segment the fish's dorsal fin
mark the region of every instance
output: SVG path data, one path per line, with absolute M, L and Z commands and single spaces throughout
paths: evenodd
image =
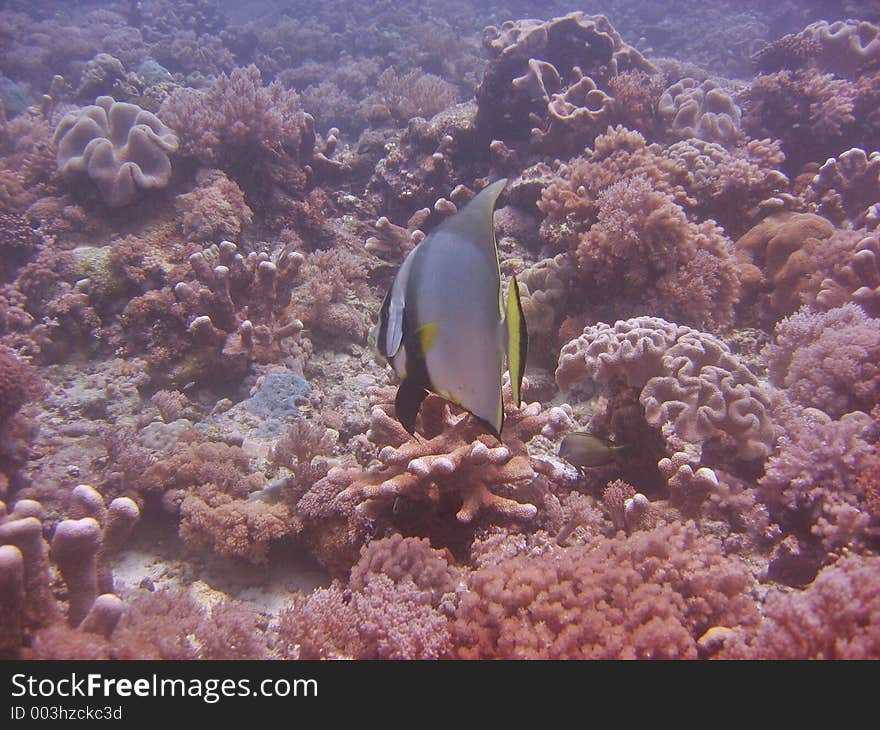
M 494 232 L 493 215 L 496 202 L 507 184 L 507 178 L 502 178 L 484 188 L 470 201 L 454 215 L 442 222 L 437 229 L 456 234 L 465 240 L 472 241 L 484 251 L 487 255 L 491 255 L 498 265 L 498 255 Z
M 506 314 L 507 350 L 508 367 L 514 404 L 519 408 L 522 400 L 522 383 L 525 371 L 528 343 L 528 334 L 520 297 L 518 283 L 514 275 L 508 288 Z

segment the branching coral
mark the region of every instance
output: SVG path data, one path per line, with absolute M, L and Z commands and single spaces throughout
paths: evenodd
M 182 152 L 209 166 L 222 169 L 245 190 L 251 207 L 265 207 L 274 199 L 275 187 L 296 198 L 301 197 L 307 188 L 309 175 L 308 166 L 315 144 L 314 124 L 312 118 L 301 110 L 298 96 L 276 82 L 263 87 L 259 70 L 254 66 L 233 69 L 229 76 L 223 74 L 205 92 L 183 87 L 176 91 L 163 103 L 159 113 L 180 135 Z
M 289 307 L 303 257 L 298 253 L 285 248 L 272 259 L 266 252 L 242 255 L 233 243 L 225 241 L 192 255 L 188 261 L 198 282 L 181 282 L 174 286 L 174 295 L 187 314 L 188 332 L 195 349 L 181 365 L 181 377 L 201 377 L 203 368 L 210 369 L 221 363 L 226 377 L 240 377 L 252 359 L 262 362 L 269 362 L 279 358 L 285 350 L 285 340 L 297 337 L 303 325 L 289 313 Z
M 819 408 L 836 419 L 853 410 L 870 411 L 880 400 L 880 321 L 867 317 L 863 310 L 852 302 L 842 307 L 819 313 L 802 310 L 779 323 L 775 332 L 775 342 L 764 349 L 762 357 L 767 365 L 771 382 L 784 389 L 791 400 L 803 406 Z
M 163 188 L 169 183 L 172 170 L 169 155 L 177 151 L 179 140 L 175 133 L 155 115 L 135 105 L 116 101 L 111 97 L 103 96 L 96 99 L 96 104 L 68 114 L 59 122 L 53 137 L 57 150 L 58 169 L 65 175 L 86 174 L 97 186 L 106 203 L 112 206 L 126 205 L 134 199 L 138 188 Z
M 461 597 L 452 631 L 456 657 L 470 659 L 636 659 L 697 658 L 697 638 L 711 626 L 751 626 L 757 618 L 746 592 L 751 581 L 744 564 L 734 558 L 724 557 L 718 540 L 700 536 L 692 522 L 611 538 L 593 537 L 590 545 L 551 550 L 538 555 L 521 555 L 475 571 L 467 579 L 468 590 Z
M 758 659 L 791 660 L 821 659 L 830 660 L 868 660 L 880 657 L 880 594 L 876 591 L 877 577 L 880 572 L 880 557 L 851 555 L 824 569 L 804 591 L 774 592 L 765 600 L 762 623 L 753 630 L 738 630 L 723 643 L 723 649 L 717 656 L 724 659 Z
M 422 409 L 419 429 L 427 441 L 412 441 L 401 425 L 392 419 L 392 405 L 385 403 L 373 405 L 369 440 L 384 446 L 379 455 L 380 464 L 366 471 L 354 470 L 349 472 L 350 485 L 346 490 L 364 503 L 359 509 L 367 514 L 381 513 L 397 497 L 441 506 L 448 501 L 458 502 L 456 517 L 460 522 L 469 523 L 482 511 L 521 520 L 529 520 L 537 514 L 537 507 L 496 493 L 499 489 L 513 495 L 519 490 L 527 489 L 540 476 L 524 444 L 538 434 L 553 435 L 572 424 L 564 409 L 556 408 L 544 412 L 537 402 L 508 413 L 503 434 L 504 443 L 496 446 L 475 420 L 465 415 L 453 415 L 448 405 L 437 396 L 429 396 Z M 373 396 L 381 401 L 391 394 L 376 391 Z

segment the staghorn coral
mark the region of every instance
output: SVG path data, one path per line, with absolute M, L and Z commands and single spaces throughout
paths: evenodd
M 375 388 L 368 391 L 373 405 L 367 439 L 380 448 L 379 459 L 366 467 L 334 467 L 305 494 L 296 505 L 296 516 L 303 523 L 302 537 L 320 563 L 335 574 L 348 570 L 368 535 L 387 522 L 399 523 L 419 534 L 433 534 L 443 541 L 460 539 L 466 525 L 492 519 L 532 520 L 538 512 L 535 501 L 544 506 L 539 521 L 556 521 L 556 499 L 546 489 L 547 479 L 570 485 L 573 481 L 555 463 L 530 457 L 524 443 L 542 432 L 549 437 L 573 426 L 567 405 L 543 411 L 537 403 L 509 412 L 503 435 L 505 444 L 496 446 L 474 419 L 465 414 L 454 415 L 448 403 L 437 396 L 429 395 L 422 407 L 416 429 L 425 436 L 414 442 L 393 416 L 393 389 Z
M 713 81 L 707 80 L 700 83 L 694 79 L 687 77 L 680 80 L 665 90 L 658 102 L 658 111 L 661 118 L 665 121 L 672 136 L 683 139 L 694 137 L 707 141 L 730 145 L 736 142 L 741 135 L 740 129 L 741 111 L 734 101 L 729 92 Z
M 468 659 L 664 659 L 697 657 L 697 640 L 710 626 L 752 626 L 757 618 L 746 592 L 751 581 L 743 562 L 724 556 L 718 539 L 700 536 L 692 522 L 607 538 L 594 535 L 590 544 L 551 550 L 535 555 L 519 555 L 470 573 L 452 627 L 456 658 Z
M 776 325 L 775 342 L 764 348 L 761 355 L 767 366 L 770 382 L 784 390 L 792 401 L 806 407 L 819 408 L 836 419 L 853 410 L 868 411 L 880 401 L 880 321 L 869 318 L 858 305 L 851 303 L 819 314 L 803 308 Z
M 155 115 L 135 105 L 116 101 L 110 96 L 100 96 L 95 104 L 65 115 L 54 130 L 53 141 L 57 147 L 57 164 L 62 174 L 67 176 L 85 174 L 96 184 L 105 202 L 112 206 L 125 206 L 134 199 L 138 188 L 162 188 L 168 184 L 172 171 L 169 155 L 177 150 L 179 142 L 177 135 Z
M 654 317 L 639 317 L 609 325 L 602 323 L 586 328 L 581 336 L 563 346 L 555 376 L 561 389 L 566 390 L 588 378 L 615 388 L 629 387 L 639 389 L 639 401 L 644 408 L 644 417 L 648 424 L 662 431 L 670 456 L 681 445 L 699 455 L 707 441 L 719 438 L 743 459 L 754 460 L 766 457 L 774 447 L 775 431 L 769 412 L 770 394 L 723 343 L 712 335 Z

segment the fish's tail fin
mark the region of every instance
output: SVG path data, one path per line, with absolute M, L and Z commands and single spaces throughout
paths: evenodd
M 525 318 L 523 312 L 517 280 L 513 277 L 507 293 L 506 320 L 507 332 L 507 356 L 512 394 L 516 406 L 520 407 L 522 399 L 522 382 L 525 370 L 528 345 L 528 336 Z

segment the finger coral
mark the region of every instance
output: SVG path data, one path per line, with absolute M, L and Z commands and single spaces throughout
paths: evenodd
M 8 513 L 6 504 L 0 501 L 0 583 L 4 588 L 4 611 L 0 628 L 0 651 L 5 658 L 64 658 L 71 649 L 71 656 L 84 656 L 83 647 L 91 642 L 97 644 L 99 657 L 103 639 L 112 634 L 124 610 L 123 602 L 113 592 L 113 581 L 108 559 L 124 544 L 139 517 L 138 507 L 128 498 L 117 499 L 105 506 L 103 498 L 91 487 L 82 484 L 73 491 L 70 517 L 57 524 L 51 542 L 51 551 L 42 533 L 45 512 L 41 504 L 32 500 L 19 500 Z M 50 580 L 50 560 L 56 564 L 67 588 L 66 606 L 53 595 Z M 25 633 L 32 634 L 32 649 L 23 649 Z M 66 612 L 68 627 L 60 622 Z
M 177 135 L 155 115 L 129 103 L 118 102 L 108 95 L 96 99 L 96 104 L 68 114 L 58 124 L 53 137 L 57 150 L 58 169 L 65 175 L 85 174 L 96 184 L 105 202 L 112 206 L 124 206 L 135 198 L 138 188 L 163 188 L 169 183 L 172 170 L 169 155 L 177 150 L 179 142 Z

